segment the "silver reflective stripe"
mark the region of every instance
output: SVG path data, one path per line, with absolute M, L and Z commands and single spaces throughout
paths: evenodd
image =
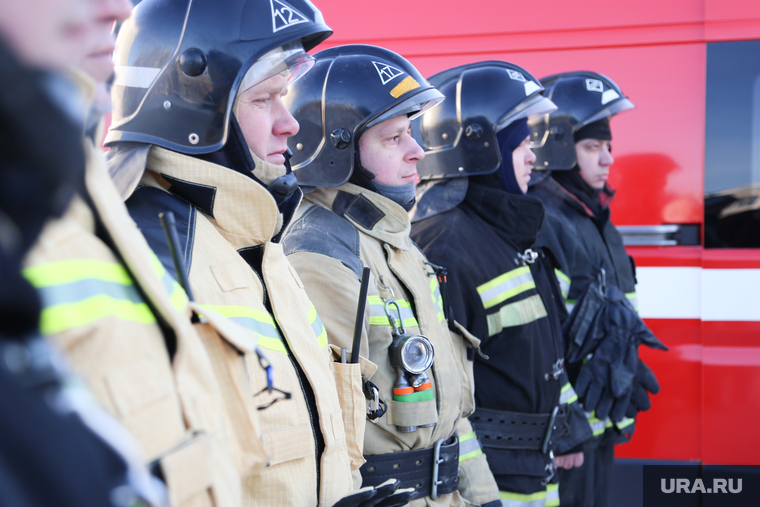
M 527 266 L 513 270 L 498 277 L 478 287 L 477 290 L 486 309 L 490 308 L 504 301 L 525 291 L 536 287 L 529 269 Z
M 596 418 L 593 412 L 586 412 L 585 414 L 592 431 L 594 437 L 602 434 L 610 421 L 608 417 L 603 420 Z
M 571 283 L 571 279 L 565 274 L 559 270 L 555 268 L 555 275 L 558 281 L 560 289 L 562 293 L 563 298 L 567 299 Z
M 565 304 L 568 314 L 572 313 L 573 310 L 577 301 L 576 299 L 568 299 Z
M 522 494 L 510 492 L 500 491 L 500 497 L 502 506 L 511 507 L 556 507 L 560 505 L 558 484 L 548 484 L 546 491 L 541 491 L 531 494 Z
M 472 438 L 465 441 L 460 441 L 459 446 L 459 455 L 462 456 L 481 449 L 480 443 L 477 438 Z
M 374 325 L 387 326 L 391 327 L 388 317 L 385 312 L 385 304 L 379 296 L 369 296 L 368 301 L 370 304 L 370 313 L 369 324 Z M 419 327 L 411 307 L 410 303 L 402 299 L 395 300 L 399 306 L 401 316 L 405 327 Z M 398 314 L 395 305 L 389 305 L 390 316 L 395 320 L 398 326 Z
M 144 303 L 137 290 L 133 285 L 125 285 L 120 283 L 90 278 L 58 285 L 41 286 L 37 288 L 40 294 L 44 306 L 48 307 L 79 302 L 95 296 L 107 296 L 119 300 L 126 300 L 138 304 Z
M 638 313 L 638 301 L 637 294 L 636 292 L 632 292 L 630 293 L 626 293 L 626 297 L 631 304 Z
M 161 68 L 154 68 L 130 66 L 115 66 L 114 71 L 115 75 L 113 85 L 120 86 L 138 88 L 149 88 L 160 72 Z
M 577 401 L 578 397 L 576 393 L 570 383 L 567 383 L 562 387 L 559 402 L 560 405 L 564 404 L 568 404 Z
M 439 323 L 445 321 L 445 316 L 442 307 L 443 307 L 442 298 L 440 291 L 439 285 L 436 277 L 433 277 L 430 282 L 432 298 L 436 306 Z
M 499 333 L 505 328 L 528 324 L 539 319 L 547 316 L 547 312 L 541 298 L 537 293 L 525 299 L 504 305 L 497 312 L 487 315 L 489 336 L 493 336 Z

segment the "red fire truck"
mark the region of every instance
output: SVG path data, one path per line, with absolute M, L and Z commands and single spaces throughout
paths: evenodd
M 593 70 L 613 78 L 637 107 L 612 119 L 614 156 L 610 184 L 619 190 L 611 211 L 637 264 L 639 311 L 653 331 L 671 348 L 667 353 L 644 350 L 641 355 L 657 374 L 663 388 L 650 411 L 640 414 L 633 441 L 616 449 L 620 464 L 691 462 L 714 465 L 760 465 L 760 439 L 752 428 L 760 418 L 760 3 L 755 0 L 638 0 L 634 2 L 586 0 L 529 2 L 430 0 L 393 0 L 375 1 L 315 0 L 335 34 L 319 48 L 354 42 L 385 46 L 409 58 L 426 76 L 459 64 L 495 58 L 517 63 L 538 77 L 565 71 Z

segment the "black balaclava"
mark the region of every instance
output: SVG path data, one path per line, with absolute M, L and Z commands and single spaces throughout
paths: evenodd
M 501 154 L 501 165 L 498 172 L 499 182 L 502 189 L 511 194 L 524 195 L 516 179 L 513 162 L 513 151 L 529 136 L 531 132 L 527 124 L 527 118 L 522 118 L 513 122 L 497 133 L 497 139 Z
M 584 181 L 580 173 L 580 169 L 577 163 L 570 171 L 552 171 L 552 177 L 566 189 L 581 200 L 595 215 L 600 216 L 603 207 L 600 202 L 599 195 L 603 190 L 594 189 Z M 609 122 L 609 118 L 605 118 L 591 123 L 583 127 L 574 133 L 574 140 L 576 143 L 586 139 L 595 139 L 611 141 L 612 137 Z
M 478 176 L 471 177 L 469 181 L 494 188 L 498 188 L 511 194 L 520 195 L 524 194 L 520 188 L 516 179 L 514 171 L 513 158 L 513 152 L 530 134 L 530 130 L 527 124 L 527 118 L 522 118 L 511 123 L 496 134 L 501 156 L 501 164 L 498 170 L 494 173 Z

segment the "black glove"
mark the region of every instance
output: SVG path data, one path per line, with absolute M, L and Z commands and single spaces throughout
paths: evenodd
M 643 361 L 639 360 L 632 393 L 625 415 L 631 418 L 635 417 L 639 411 L 645 411 L 650 409 L 651 405 L 648 393 L 657 394 L 660 390 L 660 386 L 653 372 Z
M 418 493 L 413 489 L 406 489 L 398 490 L 400 483 L 397 479 L 391 479 L 376 487 L 367 487 L 348 495 L 337 502 L 333 507 L 399 507 L 405 505 L 418 496 Z
M 581 369 L 575 387 L 578 396 L 583 400 L 583 404 L 586 411 L 596 411 L 596 418 L 603 419 L 609 416 L 614 404 L 618 400 L 618 406 L 615 415 L 619 415 L 617 420 L 622 419 L 630 399 L 632 389 L 638 361 L 637 347 L 633 344 L 628 342 L 623 335 L 615 334 L 606 337 L 597 348 L 593 355 Z

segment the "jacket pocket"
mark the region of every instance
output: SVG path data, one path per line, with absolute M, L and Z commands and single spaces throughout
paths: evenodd
M 372 363 L 364 358 L 360 358 L 360 364 L 333 362 L 332 367 L 339 399 L 342 410 L 342 424 L 345 434 L 346 446 L 352 470 L 358 470 L 365 462 L 363 455 L 363 446 L 366 421 L 366 407 L 367 403 L 363 393 L 363 384 L 362 373 L 367 379 L 373 374 L 377 367 Z M 329 346 L 334 360 L 340 360 L 340 349 L 331 343 Z M 335 430 L 334 435 L 337 441 L 339 437 Z M 338 421 L 333 421 L 334 430 Z
M 452 332 L 452 337 L 456 344 L 459 348 L 458 352 L 463 386 L 462 387 L 462 416 L 467 417 L 473 413 L 475 409 L 474 390 L 474 381 L 473 362 L 468 357 L 468 352 L 471 347 L 474 353 L 482 342 L 457 322 L 453 321 L 454 326 L 458 332 Z
M 435 398 L 432 400 L 413 402 L 397 402 L 392 400 L 389 402 L 391 414 L 387 419 L 387 424 L 399 426 L 418 426 L 438 423 L 438 415 Z
M 269 464 L 271 466 L 301 458 L 310 457 L 314 457 L 314 445 L 312 429 L 310 424 L 299 425 L 270 431 L 262 434 L 262 441 L 265 449 L 269 457 Z
M 239 267 L 237 262 L 230 261 L 216 265 L 212 265 L 210 268 L 213 275 L 222 291 L 226 293 L 238 289 L 243 289 L 248 287 L 246 280 L 246 273 Z
M 155 460 L 159 464 L 168 489 L 170 505 L 177 507 L 185 505 L 225 507 L 239 505 L 241 501 L 241 488 L 240 481 L 231 464 L 216 446 L 210 434 L 202 431 L 187 435 L 185 439 Z

